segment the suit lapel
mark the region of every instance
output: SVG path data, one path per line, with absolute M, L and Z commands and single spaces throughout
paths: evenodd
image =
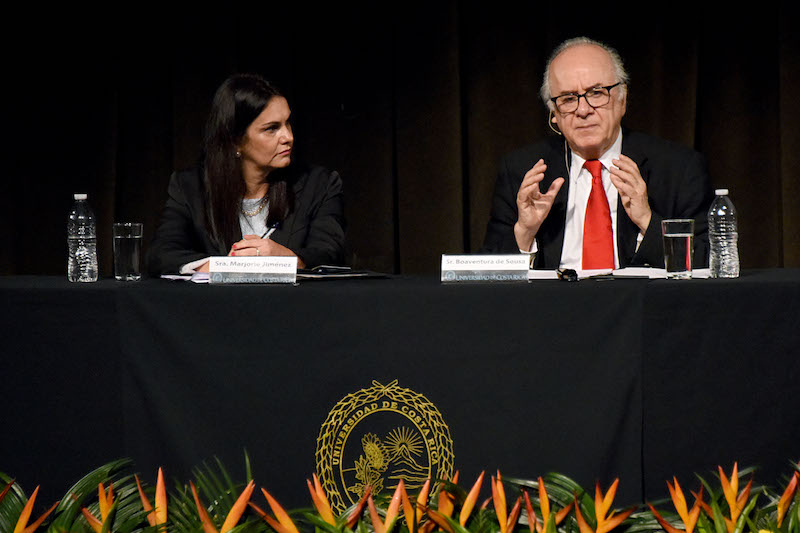
M 553 151 L 554 156 L 546 162 L 548 166 L 546 174 L 546 186 L 544 193 L 556 178 L 562 177 L 565 181 L 561 188 L 545 221 L 551 223 L 542 226 L 544 230 L 551 234 L 548 240 L 554 244 L 544 250 L 546 264 L 556 268 L 560 265 L 564 238 L 564 233 L 566 221 L 568 192 L 570 180 L 566 161 L 571 155 L 565 148 L 566 143 L 562 140 Z
M 301 192 L 305 184 L 306 179 L 295 179 L 291 185 L 291 190 L 293 207 L 289 213 L 286 219 L 279 223 L 276 229 L 271 235 L 271 239 L 281 245 L 291 248 L 293 246 L 299 246 L 299 243 L 291 243 L 290 241 L 295 223 L 297 219 L 298 205 L 297 206 L 298 199 L 302 197 Z

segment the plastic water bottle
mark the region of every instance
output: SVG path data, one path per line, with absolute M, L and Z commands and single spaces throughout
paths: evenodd
M 710 250 L 710 257 L 709 262 L 711 278 L 735 278 L 739 276 L 740 266 L 739 262 L 737 220 L 736 211 L 726 189 L 716 189 L 716 197 L 711 206 L 708 215 Z
M 68 218 L 68 257 L 67 274 L 69 282 L 95 282 L 98 278 L 98 266 L 96 244 L 96 227 L 94 214 L 88 203 L 86 194 L 74 194 L 74 203 Z

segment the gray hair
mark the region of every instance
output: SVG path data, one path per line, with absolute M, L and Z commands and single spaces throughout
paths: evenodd
M 627 95 L 627 86 L 629 82 L 629 76 L 625 69 L 621 58 L 618 52 L 612 47 L 601 42 L 585 37 L 576 37 L 565 41 L 555 48 L 548 59 L 544 73 L 543 80 L 540 91 L 540 97 L 551 112 L 554 108 L 550 99 L 552 95 L 550 91 L 550 75 L 551 65 L 555 58 L 563 52 L 572 47 L 583 45 L 592 45 L 600 47 L 607 52 L 611 60 L 617 80 L 624 85 L 623 90 L 619 93 L 621 97 Z

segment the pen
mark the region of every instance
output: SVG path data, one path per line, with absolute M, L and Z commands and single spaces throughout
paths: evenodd
M 274 226 L 270 228 L 260 237 L 263 239 L 268 239 L 271 235 L 276 229 L 276 226 Z

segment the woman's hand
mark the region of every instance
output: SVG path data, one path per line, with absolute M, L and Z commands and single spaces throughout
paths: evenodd
M 297 256 L 293 251 L 269 239 L 263 239 L 256 235 L 245 235 L 241 241 L 234 243 L 229 256 Z M 304 268 L 305 266 L 302 260 L 298 256 L 298 268 Z

